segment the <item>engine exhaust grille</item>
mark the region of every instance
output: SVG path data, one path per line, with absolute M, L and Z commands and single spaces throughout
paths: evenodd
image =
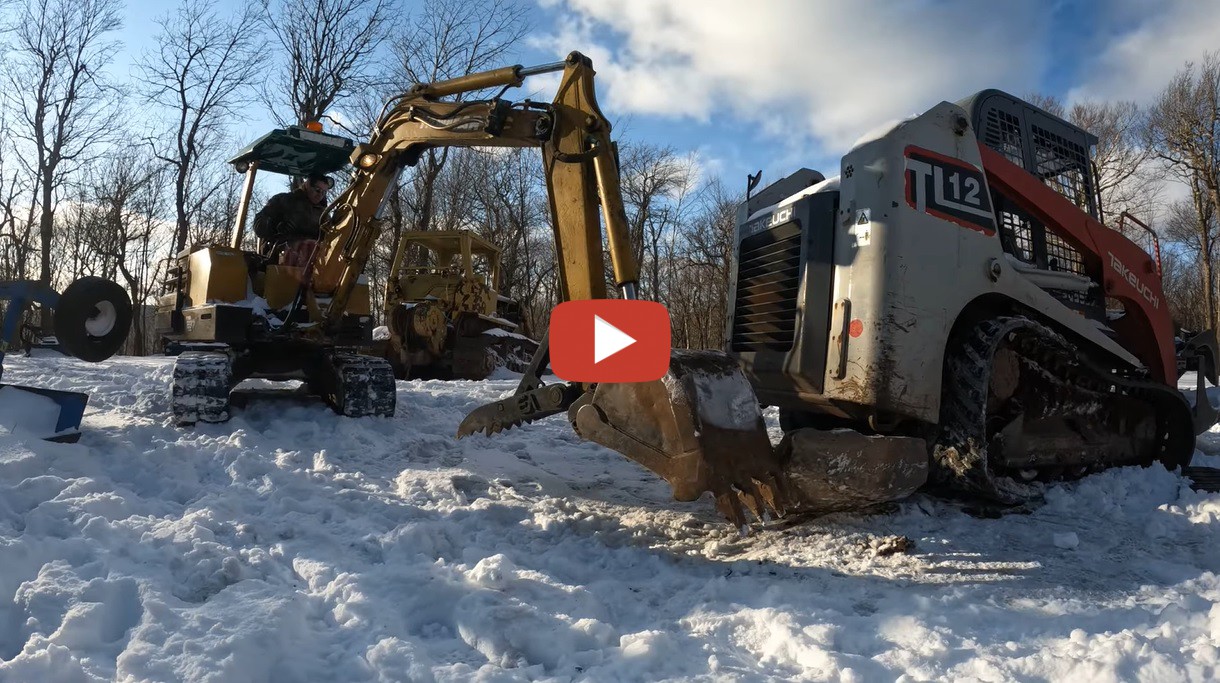
M 797 313 L 797 299 L 800 285 L 801 239 L 802 234 L 799 223 L 791 222 L 749 237 L 741 242 L 739 252 L 737 285 L 731 341 L 732 350 L 739 352 L 771 351 L 786 352 L 791 350 L 794 343 Z

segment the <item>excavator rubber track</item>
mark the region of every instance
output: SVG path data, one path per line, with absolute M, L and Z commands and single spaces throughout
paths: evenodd
M 336 412 L 349 417 L 381 416 L 390 417 L 394 415 L 396 402 L 396 386 L 393 368 L 389 361 L 381 358 L 353 353 L 336 353 L 330 358 L 329 368 L 318 390 Z
M 177 356 L 173 371 L 171 402 L 171 409 L 176 425 L 190 425 L 200 422 L 218 423 L 227 421 L 230 416 L 230 392 L 233 372 L 231 355 L 223 351 L 184 351 Z
M 1195 446 L 1189 405 L 1175 389 L 1149 380 L 1120 374 L 1084 354 L 1055 331 L 1027 317 L 1014 316 L 983 321 L 961 335 L 947 361 L 940 434 L 933 448 L 931 481 L 938 488 L 955 495 L 982 498 L 1008 505 L 1024 502 L 1038 492 L 1031 482 L 1076 478 L 1107 467 L 1162 464 L 1171 470 L 1188 465 Z

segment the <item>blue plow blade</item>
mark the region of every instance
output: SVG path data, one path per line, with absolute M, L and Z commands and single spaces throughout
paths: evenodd
M 60 407 L 54 434 L 43 436 L 44 440 L 61 443 L 75 443 L 81 438 L 80 427 L 88 399 L 88 395 L 84 393 L 25 386 L 12 384 L 0 383 L 0 388 L 9 387 L 49 398 Z

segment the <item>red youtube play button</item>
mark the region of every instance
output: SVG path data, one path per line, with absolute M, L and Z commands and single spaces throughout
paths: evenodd
M 662 304 L 650 301 L 607 299 L 563 302 L 552 310 L 549 332 L 551 368 L 555 375 L 568 382 L 599 383 L 645 382 L 660 379 L 668 370 L 670 355 L 670 322 L 667 310 Z

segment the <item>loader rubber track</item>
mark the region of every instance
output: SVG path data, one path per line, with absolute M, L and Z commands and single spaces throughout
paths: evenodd
M 1194 433 L 1188 404 L 1175 389 L 1149 380 L 1124 376 L 1088 357 L 1055 331 L 1026 317 L 1015 316 L 986 320 L 962 334 L 947 359 L 940 431 L 933 448 L 931 482 L 946 493 L 989 499 L 1002 504 L 1018 504 L 1037 493 L 1027 480 L 1075 478 L 1105 467 L 1161 463 L 1171 469 L 1188 465 L 1194 449 Z M 1073 453 L 1059 462 L 1040 462 L 1034 466 L 1014 467 L 1006 449 L 1026 437 L 1023 426 L 1045 424 L 1052 420 L 1064 425 L 1054 445 Z M 1007 380 L 1016 399 L 997 399 L 993 378 L 999 351 L 1020 378 Z
M 1197 491 L 1216 493 L 1220 491 L 1220 469 L 1208 467 L 1186 467 L 1183 472 L 1184 476 L 1191 481 L 1191 488 Z
M 230 390 L 232 386 L 232 360 L 228 353 L 221 351 L 185 351 L 177 356 L 173 370 L 171 408 L 175 423 L 179 425 L 192 425 L 198 422 L 220 423 L 230 419 Z

